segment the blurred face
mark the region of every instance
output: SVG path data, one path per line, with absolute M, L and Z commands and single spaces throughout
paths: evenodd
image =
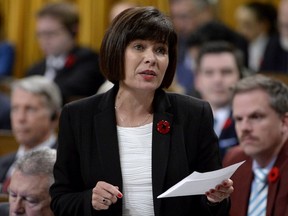
M 267 158 L 271 159 L 271 156 L 276 155 L 279 150 L 279 146 L 282 145 L 283 134 L 287 133 L 287 120 L 284 120 L 288 117 L 281 117 L 273 110 L 269 104 L 269 97 L 267 93 L 262 90 L 257 89 L 247 92 L 236 94 L 233 100 L 233 115 L 235 119 L 235 123 L 237 135 L 239 138 L 240 144 L 246 154 L 254 158 Z
M 278 17 L 278 25 L 280 36 L 281 41 L 280 39 L 281 44 L 285 50 L 288 50 L 288 1 L 286 0 L 287 1 L 282 1 L 279 6 Z
M 54 216 L 50 208 L 50 203 L 51 199 L 48 192 L 49 188 L 49 182 L 47 176 L 40 175 L 38 176 L 26 175 L 17 170 L 12 174 L 9 191 L 10 216 L 19 216 L 17 215 L 26 216 Z
M 237 67 L 234 56 L 230 53 L 222 52 L 224 53 L 213 53 L 204 55 L 201 60 L 199 65 L 197 74 L 195 78 L 195 87 L 199 92 L 202 98 L 208 101 L 214 109 L 216 109 L 230 104 L 231 94 L 230 87 L 234 86 L 239 79 L 239 75 L 240 73 Z
M 11 113 L 12 127 L 13 133 L 18 143 L 22 144 L 26 149 L 30 149 L 46 140 L 54 129 L 55 127 L 55 122 L 51 121 L 51 113 L 45 104 L 44 96 L 42 96 L 28 92 L 17 87 L 12 93 L 11 98 Z
M 36 27 L 36 32 L 39 43 L 41 48 L 45 54 L 46 55 L 50 55 L 57 56 L 59 55 L 68 53 L 72 48 L 74 44 L 74 40 L 72 36 L 62 25 L 58 20 L 49 16 L 43 16 L 45 17 L 37 18 Z
M 266 31 L 264 27 L 265 25 L 264 23 L 259 21 L 256 17 L 252 10 L 249 9 L 245 7 L 241 7 L 236 10 L 236 16 L 237 28 L 238 32 L 244 36 L 248 41 L 252 41 L 256 39 L 257 37 L 261 35 L 261 33 L 266 33 Z
M 136 90 L 136 89 L 149 90 L 155 91 L 161 84 L 163 80 L 169 62 L 168 51 L 168 46 L 165 44 L 152 41 L 144 40 L 135 40 L 129 43 L 125 51 L 125 79 L 123 82 L 124 86 Z
M 176 3 L 172 3 L 170 7 L 171 17 L 174 24 L 175 30 L 179 35 L 186 37 L 188 36 L 197 28 L 198 24 L 198 12 L 191 0 L 183 0 L 185 1 L 180 1 Z

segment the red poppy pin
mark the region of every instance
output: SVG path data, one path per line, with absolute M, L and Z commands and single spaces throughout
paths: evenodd
M 157 131 L 162 134 L 167 134 L 170 130 L 170 123 L 168 121 L 162 120 L 158 122 L 157 125 Z
M 224 126 L 225 129 L 231 126 L 232 122 L 232 119 L 230 118 L 228 118 L 225 123 Z
M 273 167 L 270 171 L 268 175 L 268 180 L 270 183 L 274 183 L 279 177 L 279 173 L 280 175 L 279 170 L 279 168 L 277 167 Z
M 66 68 L 70 68 L 74 65 L 76 61 L 76 57 L 74 55 L 70 54 L 70 56 L 69 54 L 66 60 L 65 66 Z

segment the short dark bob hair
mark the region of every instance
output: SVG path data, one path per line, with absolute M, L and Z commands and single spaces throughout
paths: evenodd
M 122 80 L 125 78 L 124 65 L 125 51 L 130 42 L 138 39 L 155 41 L 168 44 L 169 62 L 165 75 L 161 84 L 160 88 L 168 88 L 172 82 L 175 74 L 177 58 L 177 37 L 170 18 L 162 13 L 157 9 L 153 7 L 133 7 L 122 12 L 115 18 L 106 32 L 103 39 L 100 50 L 100 65 L 103 75 L 110 81 L 115 84 Z

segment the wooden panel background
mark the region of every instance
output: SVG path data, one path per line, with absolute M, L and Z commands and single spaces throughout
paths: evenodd
M 235 29 L 235 15 L 234 15 L 236 8 L 242 4 L 247 2 L 251 2 L 251 0 L 218 0 L 217 10 L 220 18 L 222 20 L 228 25 L 234 29 Z M 266 2 L 274 4 L 277 7 L 280 1 L 281 0 L 257 0 L 255 1 L 262 2 Z M 252 0 L 254 1 L 256 0 Z
M 42 57 L 35 35 L 35 13 L 44 3 L 58 0 L 0 0 L 0 12 L 3 17 L 3 24 L 0 29 L 0 33 L 11 42 L 15 44 L 16 48 L 16 63 L 14 67 L 13 76 L 16 77 L 23 77 L 25 70 L 33 63 L 37 60 Z M 86 45 L 96 50 L 99 50 L 101 41 L 108 24 L 108 15 L 111 5 L 118 0 L 68 0 L 77 4 L 79 8 L 81 19 L 78 40 L 80 44 Z M 234 27 L 234 10 L 242 3 L 250 0 L 213 0 L 218 2 L 217 7 L 219 18 L 230 26 Z M 151 5 L 158 7 L 162 11 L 169 13 L 169 0 L 130 0 L 146 6 Z M 261 1 L 271 2 L 277 5 L 279 0 L 263 0 Z

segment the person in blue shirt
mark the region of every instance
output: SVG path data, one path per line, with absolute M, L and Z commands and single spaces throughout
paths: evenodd
M 12 71 L 15 59 L 15 49 L 13 45 L 9 42 L 5 41 L 1 42 L 0 43 L 0 79 L 4 77 L 11 76 L 12 76 Z

